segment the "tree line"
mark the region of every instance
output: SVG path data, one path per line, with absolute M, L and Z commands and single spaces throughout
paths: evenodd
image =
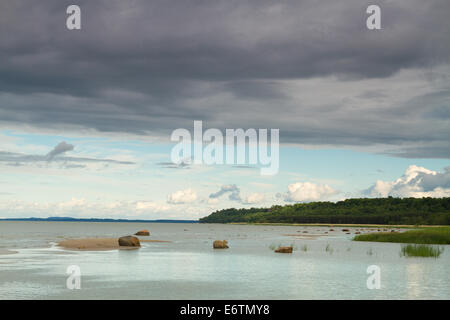
M 232 208 L 216 211 L 198 221 L 202 223 L 230 223 L 234 222 L 249 223 L 319 223 L 342 224 L 384 224 L 433 225 L 450 225 L 450 198 L 401 198 L 389 197 L 387 198 L 362 198 L 348 199 L 336 202 L 320 202 L 300 203 L 289 205 L 275 205 L 269 208 Z

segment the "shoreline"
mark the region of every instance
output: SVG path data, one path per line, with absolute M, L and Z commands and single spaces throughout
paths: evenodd
M 396 225 L 374 224 L 342 224 L 320 223 L 309 223 L 311 224 L 305 223 L 258 223 L 236 222 L 231 222 L 229 223 L 224 223 L 222 224 L 237 225 L 242 225 L 277 226 L 306 226 L 329 227 L 358 227 L 363 228 L 367 227 L 374 228 L 398 228 L 413 229 L 421 228 L 444 227 L 449 227 L 446 225 Z M 214 222 L 209 224 L 215 224 Z

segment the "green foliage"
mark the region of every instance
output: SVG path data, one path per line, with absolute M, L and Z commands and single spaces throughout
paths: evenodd
M 450 244 L 450 227 L 428 227 L 422 229 L 416 230 L 412 230 L 404 232 L 398 233 L 375 233 L 359 235 L 355 236 L 353 240 L 358 241 L 390 242 L 405 243 L 428 244 Z
M 401 256 L 410 257 L 431 257 L 438 258 L 444 250 L 444 248 L 434 247 L 429 245 L 419 244 L 410 244 L 402 246 L 401 252 Z
M 375 224 L 398 225 L 450 225 L 450 198 L 390 198 L 370 198 L 352 199 L 336 202 L 319 202 L 303 203 L 281 206 L 277 205 L 270 208 L 263 208 L 237 209 L 233 208 L 217 211 L 206 217 L 200 219 L 200 223 L 318 223 L 341 224 Z

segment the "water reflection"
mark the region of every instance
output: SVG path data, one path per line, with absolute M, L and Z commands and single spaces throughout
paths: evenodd
M 425 284 L 423 274 L 424 270 L 423 266 L 418 263 L 408 263 L 406 266 L 406 278 L 407 294 L 409 299 L 417 299 L 421 297 L 421 291 Z

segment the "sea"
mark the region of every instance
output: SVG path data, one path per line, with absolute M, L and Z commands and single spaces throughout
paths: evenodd
M 444 250 L 439 258 L 405 257 L 401 254 L 402 244 L 351 241 L 357 232 L 365 233 L 375 231 L 353 226 L 348 233 L 343 227 L 248 225 L 184 223 L 67 222 L 31 221 L 0 221 L 0 299 L 33 299 L 66 300 L 89 299 L 97 300 L 112 299 L 281 299 L 325 299 L 329 300 L 368 299 L 450 299 L 450 246 L 439 246 Z M 107 238 L 131 235 L 142 229 L 150 230 L 150 236 L 141 239 L 164 240 L 169 242 L 141 242 L 142 248 L 135 250 L 85 251 L 67 250 L 56 245 L 61 240 L 96 237 Z M 228 240 L 229 249 L 213 249 L 213 240 Z M 276 247 L 293 245 L 293 254 L 275 253 Z M 74 280 L 74 267 L 78 272 Z

